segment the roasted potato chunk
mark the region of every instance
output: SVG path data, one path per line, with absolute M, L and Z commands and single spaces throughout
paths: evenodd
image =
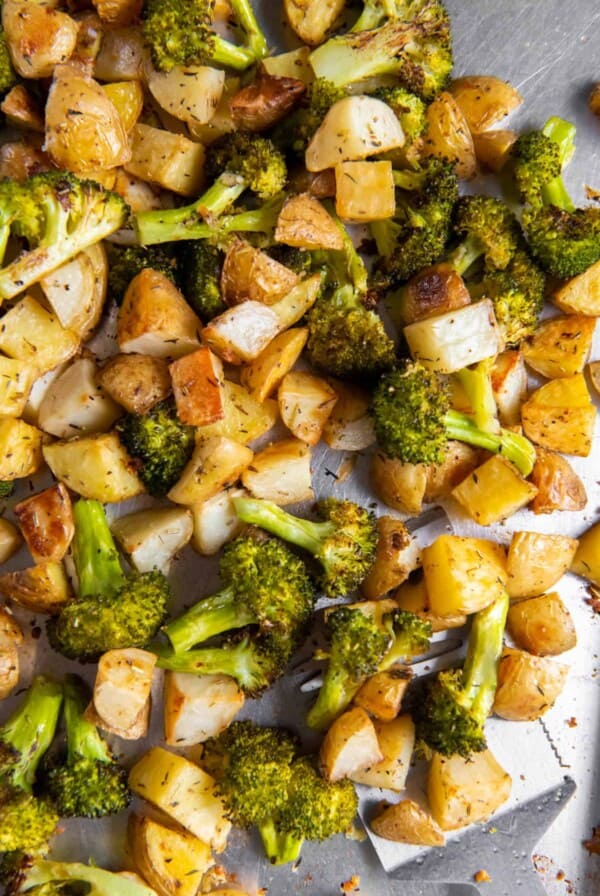
M 55 442 L 44 446 L 42 450 L 46 462 L 56 477 L 82 497 L 107 503 L 125 500 L 143 493 L 144 487 L 136 472 L 134 463 L 122 446 L 118 437 L 114 432 L 100 435 Z
M 507 518 L 529 503 L 537 493 L 537 488 L 522 476 L 512 463 L 499 455 L 494 455 L 479 466 L 457 486 L 452 491 L 452 495 L 472 519 L 480 525 L 489 525 Z
M 409 667 L 394 666 L 387 670 L 375 673 L 366 680 L 354 697 L 354 704 L 363 708 L 372 716 L 383 721 L 389 721 L 397 717 L 405 694 L 412 678 L 413 674 Z
M 405 286 L 401 301 L 394 306 L 394 315 L 403 326 L 461 308 L 471 303 L 471 297 L 463 279 L 450 264 L 442 262 L 435 265 L 425 268 L 414 275 Z
M 33 567 L 6 573 L 0 576 L 0 591 L 12 602 L 32 612 L 52 615 L 56 615 L 60 612 L 72 595 L 70 584 L 62 564 L 54 561 L 44 561 Z
M 374 833 L 383 838 L 397 842 L 426 846 L 444 846 L 445 838 L 441 829 L 428 812 L 412 800 L 403 800 L 398 803 L 386 806 L 371 819 L 370 826 Z
M 508 551 L 507 560 L 508 579 L 505 588 L 512 599 L 520 599 L 538 596 L 555 585 L 571 565 L 578 545 L 578 540 L 566 536 L 525 531 L 514 532 Z
M 464 758 L 458 755 L 445 757 L 434 753 L 429 772 L 428 783 L 428 795 L 432 816 L 442 830 L 453 830 L 485 820 L 491 816 L 510 796 L 512 784 L 511 777 L 499 764 L 489 749 Z
M 421 512 L 427 483 L 428 469 L 427 465 L 407 463 L 395 458 L 391 458 L 381 452 L 377 452 L 373 457 L 370 474 L 371 484 L 377 496 L 389 507 L 400 512 L 416 515 Z
M 422 552 L 424 576 L 431 610 L 435 615 L 442 616 L 474 613 L 490 604 L 503 595 L 507 578 L 505 553 L 501 545 L 482 539 L 450 535 L 442 535 Z
M 98 382 L 110 396 L 128 412 L 140 415 L 145 413 L 170 394 L 172 386 L 168 363 L 165 359 L 136 353 L 118 354 L 110 358 L 98 374 Z
M 350 773 L 349 777 L 357 783 L 372 787 L 378 787 L 398 792 L 404 789 L 413 753 L 415 741 L 415 728 L 414 723 L 410 715 L 403 715 L 389 721 L 375 720 L 374 725 L 379 745 L 382 755 L 382 759 L 367 767 Z
M 289 22 L 297 35 L 304 43 L 315 46 L 321 43 L 329 30 L 335 23 L 345 6 L 345 0 L 326 0 L 322 3 L 317 0 L 284 0 L 284 9 Z
M 298 439 L 288 439 L 275 442 L 256 454 L 242 475 L 242 484 L 255 497 L 272 501 L 281 505 L 290 504 L 312 499 L 314 495 L 312 488 L 311 471 L 310 467 L 311 457 L 310 447 Z
M 261 131 L 272 127 L 298 104 L 306 90 L 305 82 L 294 77 L 277 76 L 267 72 L 264 68 L 260 68 L 253 82 L 236 93 L 229 103 L 230 112 L 237 127 L 251 131 Z
M 0 606 L 0 700 L 8 697 L 17 685 L 19 678 L 19 654 L 18 649 L 23 642 L 23 635 L 19 626 L 12 616 L 4 607 Z
M 375 560 L 367 576 L 360 585 L 361 592 L 366 599 L 372 600 L 381 597 L 394 588 L 398 587 L 420 563 L 420 550 L 416 541 L 411 535 L 403 522 L 389 516 L 382 516 L 377 519 L 378 539 Z
M 562 311 L 567 314 L 579 314 L 597 318 L 600 314 L 600 260 L 582 273 L 563 284 L 554 292 L 552 299 L 554 304 Z
M 532 721 L 540 717 L 552 707 L 563 689 L 569 670 L 569 666 L 541 657 L 534 656 L 524 651 L 505 647 L 498 669 L 498 685 L 493 708 L 493 712 L 502 718 L 513 721 Z
M 198 676 L 185 673 L 167 672 L 165 676 L 164 695 L 164 720 L 165 742 L 177 748 L 201 743 L 217 735 L 227 727 L 244 705 L 244 695 L 234 679 L 225 675 L 208 675 Z
M 237 239 L 229 248 L 224 259 L 221 276 L 221 290 L 224 301 L 229 305 L 235 305 L 248 300 L 261 302 L 270 305 L 282 298 L 299 282 L 299 276 L 295 273 L 246 241 Z
M 346 711 L 333 722 L 326 734 L 321 746 L 319 756 L 321 772 L 328 781 L 338 781 L 352 776 L 362 770 L 383 760 L 383 753 L 379 744 L 375 727 L 365 710 L 359 707 L 355 707 Z
M 391 161 L 346 161 L 335 166 L 336 188 L 336 212 L 339 217 L 352 223 L 366 223 L 393 217 L 396 208 L 395 197 L 395 188 Z
M 294 371 L 286 374 L 279 387 L 278 394 L 279 409 L 282 421 L 295 437 L 309 445 L 314 446 L 320 441 L 322 430 L 337 401 L 337 396 L 334 390 L 325 379 L 303 371 Z
M 144 878 L 160 896 L 197 896 L 203 874 L 214 864 L 209 845 L 186 831 L 169 828 L 147 817 L 131 814 L 128 823 L 128 839 L 134 863 Z
M 242 367 L 240 378 L 242 383 L 250 392 L 257 401 L 262 402 L 276 391 L 281 381 L 292 368 L 300 355 L 308 337 L 308 328 L 301 327 L 287 330 L 275 337 L 251 363 Z
M 301 193 L 287 199 L 283 206 L 278 219 L 274 237 L 276 241 L 291 246 L 303 249 L 324 249 L 341 250 L 343 246 L 343 236 L 337 224 L 318 199 L 309 193 Z
M 520 601 L 510 607 L 507 622 L 508 628 L 517 646 L 537 656 L 555 656 L 572 649 L 577 644 L 577 636 L 573 620 L 567 608 L 556 591 L 541 596 Z
M 435 156 L 451 160 L 455 165 L 457 175 L 462 179 L 469 180 L 476 174 L 476 159 L 473 141 L 467 120 L 460 106 L 450 92 L 442 91 L 427 108 L 427 128 L 425 133 L 422 154 L 426 156 Z
M 521 415 L 523 428 L 526 436 L 540 446 L 563 453 L 586 457 L 590 454 L 596 415 L 596 410 L 590 398 L 583 374 L 579 373 L 548 382 L 535 391 L 522 406 Z
M 598 586 L 600 586 L 600 524 L 596 524 L 584 532 L 579 538 L 579 543 L 571 565 L 571 571 Z
M 590 352 L 597 319 L 580 315 L 566 315 L 542 321 L 532 335 L 521 344 L 521 352 L 526 363 L 535 371 L 550 379 L 569 376 L 582 372 Z
M 546 513 L 551 513 L 557 510 L 574 511 L 581 510 L 587 505 L 587 495 L 583 482 L 573 469 L 567 459 L 557 453 L 538 446 L 536 450 L 536 461 L 530 477 L 532 482 L 537 486 L 538 492 L 531 504 L 531 508 L 535 514 Z
M 48 561 L 60 562 L 63 558 L 69 547 L 74 534 L 74 527 L 71 498 L 64 484 L 60 482 L 18 503 L 13 509 L 18 520 L 20 528 L 34 561 L 39 564 Z
M 523 98 L 512 85 L 493 76 L 483 75 L 481 76 L 465 76 L 452 81 L 449 90 L 463 113 L 472 134 L 479 134 L 487 131 L 518 107 L 523 102 Z
M 22 543 L 22 539 L 19 531 L 15 525 L 10 521 L 0 516 L 0 564 L 7 562 L 20 548 Z

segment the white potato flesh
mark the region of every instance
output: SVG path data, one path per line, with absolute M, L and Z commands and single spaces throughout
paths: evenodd
M 236 441 L 225 437 L 215 436 L 198 443 L 190 460 L 184 469 L 180 478 L 171 489 L 168 494 L 169 499 L 175 503 L 192 506 L 202 503 L 236 482 L 253 460 L 254 455 L 250 449 Z
M 168 72 L 161 72 L 148 65 L 146 72 L 148 88 L 157 101 L 169 114 L 182 121 L 205 125 L 213 116 L 221 98 L 225 81 L 225 72 L 208 66 L 176 66 Z
M 93 702 L 94 708 L 100 718 L 113 728 L 127 730 L 135 723 L 140 713 L 149 701 L 153 674 L 156 663 L 156 655 L 137 648 L 127 648 L 108 651 L 99 660 L 93 694 Z
M 505 426 L 513 426 L 520 424 L 520 408 L 526 397 L 528 384 L 527 372 L 523 358 L 520 352 L 515 350 L 508 350 L 497 356 L 492 369 L 491 382 L 494 396 L 498 409 L 498 413 L 501 424 Z
M 310 500 L 314 497 L 311 475 L 311 452 L 309 446 L 297 439 L 289 439 L 275 442 L 257 454 L 242 475 L 242 484 L 254 497 L 275 502 L 280 505 L 285 505 Z
M 32 362 L 40 375 L 72 357 L 79 350 L 80 339 L 74 331 L 63 327 L 57 317 L 49 312 L 30 295 L 26 295 L 8 310 L 2 319 L 2 327 L 0 331 L 0 351 L 12 358 Z
M 378 155 L 403 146 L 405 142 L 405 137 L 398 119 L 390 107 L 380 100 L 367 96 L 352 96 L 341 99 L 330 108 L 325 118 L 308 145 L 305 157 L 306 168 L 312 172 L 318 172 L 345 161 L 361 160 L 371 156 Z
M 98 385 L 96 363 L 90 358 L 80 358 L 72 363 L 60 376 L 55 379 L 45 394 L 40 406 L 38 416 L 39 426 L 46 432 L 61 438 L 68 438 L 81 435 L 108 431 L 123 411 Z
M 485 820 L 491 816 L 510 796 L 512 785 L 511 777 L 500 765 L 489 749 L 464 758 L 458 755 L 444 757 L 435 752 L 430 766 L 428 782 L 428 795 L 432 816 L 442 830 L 453 830 Z
M 370 787 L 377 787 L 398 792 L 402 791 L 405 787 L 415 743 L 415 728 L 414 723 L 410 715 L 404 715 L 390 721 L 375 720 L 374 725 L 378 742 L 383 758 L 378 762 L 357 772 L 353 772 L 350 776 L 352 780 Z
M 102 313 L 106 293 L 108 265 L 104 246 L 100 243 L 90 247 L 40 281 L 40 285 L 48 302 L 63 327 L 71 329 L 85 341 L 98 323 Z
M 164 689 L 164 721 L 165 741 L 169 746 L 182 747 L 202 743 L 227 728 L 244 704 L 245 699 L 243 693 L 233 678 L 225 675 L 205 675 L 199 676 L 187 673 L 167 672 L 165 676 Z
M 356 775 L 359 771 L 374 765 L 384 758 L 379 744 L 375 727 L 365 710 L 359 707 L 355 707 L 346 711 L 333 722 L 326 734 L 320 749 L 319 758 L 321 771 L 326 780 L 333 782 Z
M 497 355 L 503 348 L 502 337 L 495 318 L 492 300 L 482 300 L 456 310 L 410 324 L 403 329 L 412 357 L 430 369 L 443 373 L 451 373 L 471 364 Z
M 144 487 L 136 472 L 134 463 L 121 444 L 117 435 L 113 432 L 51 443 L 43 446 L 43 457 L 57 479 L 61 480 L 71 489 L 85 498 L 97 500 L 107 503 L 125 500 L 143 493 Z
M 117 541 L 128 556 L 137 571 L 144 573 L 156 569 L 166 576 L 176 555 L 191 539 L 193 530 L 192 517 L 189 509 L 178 507 L 163 507 L 144 510 L 121 517 L 111 523 L 111 529 Z
M 233 503 L 233 499 L 247 494 L 244 489 L 234 488 L 220 491 L 212 497 L 192 507 L 193 526 L 192 547 L 202 555 L 211 556 L 215 554 L 240 531 L 243 525 L 236 514 Z
M 25 409 L 29 395 L 37 374 L 37 369 L 34 363 L 0 356 L 0 416 L 9 416 L 20 417 Z
M 233 307 L 212 319 L 204 329 L 202 335 L 203 341 L 217 354 L 226 361 L 233 364 L 238 364 L 251 361 L 257 357 L 282 328 L 278 316 L 271 306 L 267 306 L 260 302 L 249 300 Z

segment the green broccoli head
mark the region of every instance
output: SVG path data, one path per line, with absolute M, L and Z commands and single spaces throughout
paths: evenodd
M 14 481 L 10 481 L 0 480 L 0 500 L 6 499 L 10 497 L 13 493 L 15 484 Z
M 382 450 L 391 457 L 399 457 L 407 463 L 438 463 L 442 461 L 448 438 L 444 421 L 445 415 L 449 409 L 449 394 L 437 374 L 417 362 L 403 361 L 395 369 L 381 378 L 374 392 L 372 406 L 376 437 Z
M 431 624 L 413 612 L 397 609 L 385 615 L 382 621 L 383 626 L 390 636 L 390 644 L 379 666 L 379 670 L 386 670 L 399 663 L 405 663 L 409 659 L 425 652 L 429 649 L 432 633 Z
M 419 737 L 430 748 L 445 755 L 457 754 L 467 756 L 474 752 L 479 752 L 487 747 L 482 721 L 474 717 L 469 706 L 462 704 L 462 669 L 442 671 L 428 687 L 422 714 L 419 714 L 418 725 Z
M 237 24 L 245 37 L 245 45 L 237 45 L 219 36 L 213 26 L 215 0 L 147 0 L 144 10 L 142 30 L 152 56 L 153 63 L 159 70 L 168 71 L 177 65 L 223 65 L 239 70 L 244 70 L 267 54 L 266 40 L 256 20 L 249 0 L 231 0 L 230 4 Z
M 562 166 L 560 149 L 558 145 L 541 131 L 534 131 L 520 136 L 513 146 L 512 151 L 514 162 L 514 177 L 523 202 L 538 208 L 542 203 L 542 193 L 545 186 L 561 175 Z
M 183 244 L 180 259 L 180 264 L 182 271 L 182 289 L 187 301 L 204 323 L 225 311 L 227 307 L 222 297 L 220 283 L 224 257 L 223 251 L 206 240 L 192 240 Z
M 270 139 L 249 132 L 237 131 L 223 137 L 207 148 L 205 167 L 207 180 L 214 181 L 226 172 L 239 176 L 250 190 L 255 193 L 262 199 L 271 199 L 284 189 L 287 178 L 287 169 L 284 157 Z
M 406 152 L 406 144 L 412 145 L 423 135 L 427 125 L 427 105 L 420 97 L 403 87 L 395 86 L 381 88 L 375 92 L 375 96 L 383 101 L 392 108 L 401 125 L 406 139 L 406 143 L 402 151 Z
M 147 490 L 153 497 L 163 497 L 176 482 L 193 453 L 195 442 L 194 428 L 181 422 L 177 415 L 174 399 L 168 398 L 158 403 L 144 414 L 138 415 L 129 413 L 120 418 L 116 425 L 116 430 L 122 443 L 127 451 L 139 464 L 139 475 Z
M 154 247 L 129 246 L 125 247 L 107 243 L 108 271 L 107 296 L 119 305 L 122 303 L 126 290 L 131 282 L 143 269 L 150 268 L 163 274 L 171 280 L 175 285 L 179 285 L 178 264 L 178 258 L 172 251 L 170 247 L 162 245 Z
M 518 249 L 504 271 L 491 271 L 485 274 L 477 289 L 477 293 L 492 300 L 496 319 L 499 324 L 506 346 L 516 346 L 525 338 L 535 331 L 544 302 L 546 278 L 543 272 L 523 249 Z
M 0 96 L 4 96 L 8 91 L 18 83 L 18 76 L 14 69 L 8 47 L 6 36 L 3 29 L 0 27 Z
M 50 840 L 60 819 L 60 817 L 53 804 L 49 799 L 35 796 L 29 793 L 20 793 L 0 806 L 0 852 L 22 851 L 26 853 L 37 853 L 46 851 Z
M 516 218 L 503 201 L 484 195 L 461 196 L 456 205 L 455 210 L 454 230 L 463 242 L 451 255 L 449 259 L 460 273 L 464 273 L 470 266 L 474 258 L 482 257 L 487 268 L 504 270 L 508 265 L 522 240 L 520 228 Z
M 594 207 L 578 208 L 573 211 L 567 211 L 556 206 L 550 205 L 545 207 L 526 208 L 523 213 L 523 224 L 531 253 L 545 271 L 553 276 L 564 279 L 573 277 L 581 273 L 600 259 L 600 209 Z

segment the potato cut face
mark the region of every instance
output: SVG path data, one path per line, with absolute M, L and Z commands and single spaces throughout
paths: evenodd
M 430 608 L 435 615 L 448 616 L 473 613 L 487 606 L 504 594 L 507 577 L 504 549 L 499 545 L 487 540 L 451 535 L 442 535 L 430 546 L 423 550 L 423 567 Z

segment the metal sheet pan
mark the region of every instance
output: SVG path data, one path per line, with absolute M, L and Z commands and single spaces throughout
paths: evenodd
M 578 127 L 577 153 L 567 172 L 566 181 L 576 199 L 584 200 L 584 185 L 600 186 L 600 124 L 586 108 L 587 91 L 598 76 L 600 5 L 594 0 L 447 0 L 453 23 L 457 74 L 494 74 L 512 82 L 526 99 L 510 123 L 517 128 L 542 124 L 549 115 L 558 114 L 573 121 Z M 569 578 L 560 590 L 575 618 L 580 644 L 566 659 L 572 666 L 569 684 L 555 708 L 543 720 L 554 750 L 552 776 L 557 760 L 578 782 L 578 793 L 539 846 L 539 868 L 550 896 L 596 896 L 600 891 L 600 857 L 590 857 L 581 844 L 600 820 L 600 698 L 600 621 L 584 602 L 585 586 L 579 581 Z M 250 889 L 267 886 L 270 896 L 332 896 L 340 891 L 340 884 L 355 875 L 360 878 L 359 891 L 364 896 L 467 896 L 474 888 L 390 884 L 369 842 L 339 837 L 325 844 L 306 844 L 299 867 L 272 869 L 264 863 L 256 837 L 236 832 L 223 859 L 228 868 L 237 869 L 241 883 Z M 69 859 L 88 860 L 116 869 L 127 865 L 123 819 L 91 823 L 66 822 L 64 835 L 57 840 L 57 854 Z M 507 542 L 513 529 L 525 528 L 576 535 L 600 517 L 600 436 L 598 432 L 591 458 L 573 463 L 586 482 L 589 500 L 585 513 L 537 517 L 523 512 L 490 534 Z M 245 712 L 258 721 L 298 725 L 310 698 L 300 693 L 297 679 L 289 678 Z M 332 475 L 344 459 L 330 451 L 315 458 L 314 481 L 316 494 L 330 493 L 370 501 L 364 465 L 359 463 L 351 479 L 339 484 Z M 182 603 L 193 600 L 216 582 L 214 565 L 186 551 L 174 573 L 175 587 Z M 70 662 L 61 663 L 45 650 L 31 616 L 21 615 L 28 633 L 23 681 L 32 667 L 52 673 L 82 668 Z M 274 46 L 285 47 L 289 40 L 280 3 L 275 0 L 254 0 Z M 512 775 L 519 776 L 519 753 L 534 747 L 520 725 L 503 725 L 503 754 Z M 161 737 L 160 684 L 157 680 L 152 734 L 148 742 Z M 458 530 L 470 533 L 476 527 L 454 516 L 453 522 Z M 146 745 L 139 742 L 122 748 L 139 755 Z M 91 681 L 94 669 L 85 666 L 82 673 Z M 28 562 L 21 556 L 12 561 L 15 567 Z M 600 343 L 596 344 L 594 357 L 600 357 Z

